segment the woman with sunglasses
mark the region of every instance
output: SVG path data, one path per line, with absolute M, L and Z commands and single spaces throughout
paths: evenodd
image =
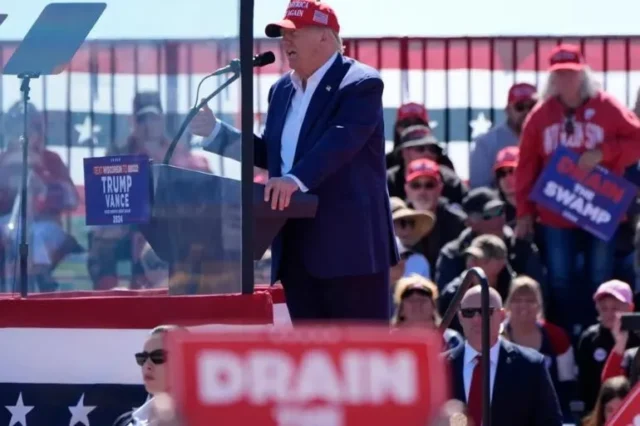
M 113 426 L 151 426 L 159 424 L 159 420 L 155 418 L 155 412 L 154 395 L 163 394 L 167 392 L 167 385 L 165 365 L 167 357 L 167 353 L 165 349 L 165 341 L 166 333 L 173 330 L 184 329 L 175 325 L 161 325 L 152 330 L 144 343 L 142 351 L 135 354 L 135 361 L 141 368 L 141 373 L 146 391 L 152 396 L 148 401 L 139 408 L 132 412 L 126 413 L 117 419 Z
M 536 105 L 525 121 L 520 142 L 520 156 L 523 160 L 516 167 L 517 236 L 521 238 L 530 237 L 534 232 L 534 224 L 539 221 L 549 275 L 551 319 L 574 337 L 578 336 L 583 326 L 594 323 L 597 317 L 590 298 L 600 284 L 612 278 L 615 252 L 615 238 L 605 241 L 585 231 L 561 215 L 534 202 L 529 198 L 538 178 L 554 154 L 556 148 L 561 146 L 579 155 L 578 166 L 583 170 L 590 170 L 598 164 L 617 175 L 622 175 L 626 167 L 640 160 L 640 122 L 635 115 L 606 92 L 602 91 L 592 75 L 578 46 L 564 44 L 553 48 L 549 60 L 549 79 L 541 102 Z M 577 270 L 576 259 L 584 252 L 584 270 Z

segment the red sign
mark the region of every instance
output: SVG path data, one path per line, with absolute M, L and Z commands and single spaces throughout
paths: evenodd
M 609 421 L 606 426 L 636 426 L 640 425 L 640 383 L 637 383 L 630 393 L 624 400 L 620 408 Z
M 420 331 L 406 331 L 391 333 L 386 328 L 336 327 L 308 327 L 284 330 L 274 329 L 254 331 L 172 332 L 169 336 L 169 376 L 172 392 L 188 426 L 210 426 L 213 420 L 217 426 L 372 426 L 379 425 L 426 426 L 448 398 L 447 371 L 441 358 L 442 339 L 439 334 Z

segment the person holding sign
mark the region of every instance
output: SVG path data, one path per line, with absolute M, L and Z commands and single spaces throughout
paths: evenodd
M 534 233 L 534 223 L 540 222 L 540 239 L 544 245 L 550 285 L 551 319 L 575 337 L 579 334 L 583 324 L 592 324 L 596 318 L 589 300 L 599 284 L 612 278 L 615 249 L 613 241 L 605 241 L 578 227 L 577 222 L 591 220 L 590 227 L 595 228 L 607 219 L 608 211 L 589 202 L 595 197 L 604 198 L 611 207 L 620 204 L 623 190 L 600 176 L 595 177 L 589 172 L 599 164 L 612 174 L 621 176 L 626 167 L 640 160 L 640 122 L 636 116 L 610 95 L 599 88 L 578 46 L 564 44 L 554 48 L 550 56 L 549 79 L 541 101 L 532 111 L 525 122 L 520 142 L 520 161 L 516 169 L 516 235 L 523 239 Z M 555 151 L 561 147 L 579 155 L 577 165 L 563 161 L 556 171 L 558 175 L 573 182 L 570 186 L 546 185 L 543 194 L 556 204 L 570 210 L 551 210 L 531 200 L 536 182 L 546 165 L 550 163 Z M 581 276 L 575 267 L 579 250 L 585 250 L 585 270 Z
M 343 46 L 339 34 L 340 28 L 336 14 L 326 3 L 312 0 L 290 2 L 283 20 L 266 26 L 267 37 L 282 37 L 282 49 L 292 70 L 279 79 L 269 90 L 269 107 L 264 131 L 261 136 L 254 136 L 254 164 L 268 170 L 270 177 L 265 186 L 264 199 L 274 209 L 287 209 L 295 191 L 307 192 L 318 196 L 318 208 L 315 218 L 289 220 L 272 244 L 272 281 L 281 280 L 292 320 L 356 319 L 389 322 L 389 285 L 390 267 L 398 262 L 387 184 L 385 161 L 384 117 L 382 105 L 383 82 L 377 70 L 342 55 Z M 225 154 L 224 142 L 237 137 L 238 131 L 216 119 L 209 107 L 202 109 L 190 124 L 192 133 L 206 138 L 202 145 L 207 151 Z

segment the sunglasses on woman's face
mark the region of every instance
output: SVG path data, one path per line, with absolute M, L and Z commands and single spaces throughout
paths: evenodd
M 159 349 L 149 352 L 141 352 L 135 354 L 136 363 L 140 366 L 144 365 L 148 358 L 153 364 L 157 365 L 165 363 L 166 359 L 166 351 L 162 350 L 163 349 Z

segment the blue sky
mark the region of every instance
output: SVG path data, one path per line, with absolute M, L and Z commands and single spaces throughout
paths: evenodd
M 538 0 L 534 2 L 510 0 L 330 0 L 331 4 L 339 15 L 344 36 L 406 36 L 553 35 L 631 35 L 639 34 L 640 0 L 607 0 L 604 8 L 602 0 Z M 191 38 L 232 37 L 237 35 L 238 0 L 107 0 L 107 9 L 90 35 L 93 39 Z M 0 27 L 0 40 L 17 40 L 22 38 L 48 1 L 43 0 L 2 1 L 0 13 L 9 13 L 9 18 Z M 255 34 L 262 36 L 265 23 L 282 16 L 288 0 L 255 0 Z

